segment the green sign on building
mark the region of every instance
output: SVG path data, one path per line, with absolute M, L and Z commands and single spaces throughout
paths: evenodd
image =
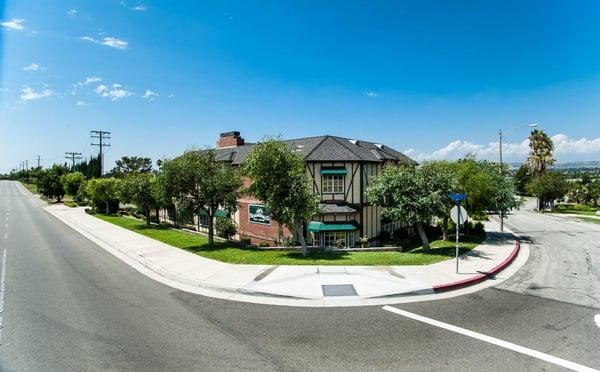
M 252 223 L 262 224 L 269 225 L 271 222 L 268 210 L 264 205 L 255 205 L 249 204 L 249 222 Z

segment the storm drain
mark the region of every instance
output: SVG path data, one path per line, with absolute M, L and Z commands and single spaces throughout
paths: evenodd
M 349 284 L 341 284 L 339 285 L 321 285 L 324 296 L 328 297 L 329 296 L 356 296 L 358 295 L 353 285 Z

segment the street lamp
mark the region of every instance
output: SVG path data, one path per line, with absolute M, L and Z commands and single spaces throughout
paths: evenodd
M 500 169 L 501 174 L 503 171 L 503 154 L 502 150 L 504 134 L 502 130 L 500 128 L 499 133 L 499 151 Z M 527 128 L 532 128 L 540 126 L 538 125 L 540 124 L 531 123 L 533 124 L 529 124 L 518 126 L 507 131 L 507 133 L 510 133 L 518 129 Z M 504 230 L 504 221 L 503 223 L 504 216 L 503 211 L 500 211 L 500 229 L 502 233 Z

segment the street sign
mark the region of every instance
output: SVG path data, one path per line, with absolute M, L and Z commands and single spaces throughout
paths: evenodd
M 468 219 L 468 215 L 466 210 L 464 207 L 460 206 L 455 206 L 451 209 L 450 214 L 450 216 L 452 220 L 455 224 L 460 225 L 464 224 Z
M 467 197 L 467 195 L 462 193 L 451 193 L 447 196 L 451 199 L 456 203 L 458 204 L 461 201 L 465 200 Z

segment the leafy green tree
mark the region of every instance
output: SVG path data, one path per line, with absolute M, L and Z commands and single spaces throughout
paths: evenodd
M 81 185 L 85 183 L 85 179 L 84 175 L 80 172 L 71 172 L 73 173 L 62 174 L 60 181 L 67 195 L 71 195 L 74 199 L 78 199 Z
M 446 213 L 448 205 L 447 200 L 448 196 L 445 188 L 447 180 L 443 179 L 443 174 L 426 169 L 397 166 L 387 166 L 379 174 L 372 178 L 367 189 L 367 199 L 372 203 L 383 208 L 383 216 L 391 220 L 398 221 L 408 225 L 415 225 L 422 242 L 424 251 L 430 251 L 429 240 L 424 228 L 424 224 L 430 224 L 434 216 L 442 215 Z
M 526 187 L 528 183 L 532 180 L 532 176 L 530 168 L 526 164 L 522 164 L 515 173 L 514 178 L 514 183 L 516 191 L 519 195 L 525 195 L 527 192 Z
M 67 168 L 63 166 L 54 164 L 51 168 L 41 172 L 39 177 L 37 181 L 38 191 L 43 195 L 49 198 L 56 198 L 59 203 L 65 194 L 65 190 L 61 182 L 61 177 L 68 172 Z
M 247 191 L 251 195 L 264 202 L 268 209 L 271 217 L 281 225 L 286 226 L 298 236 L 303 249 L 304 256 L 308 256 L 308 249 L 304 234 L 304 227 L 313 216 L 318 213 L 318 207 L 319 197 L 312 194 L 311 181 L 307 174 L 305 163 L 301 156 L 293 152 L 283 143 L 276 139 L 268 138 L 257 144 L 247 158 L 244 165 L 244 173 L 252 182 Z
M 190 207 L 197 215 L 202 211 L 208 215 L 208 246 L 214 246 L 214 219 L 215 213 L 220 207 L 232 212 L 238 209 L 237 200 L 242 184 L 241 178 L 236 170 L 227 164 L 217 161 L 213 151 L 208 150 L 204 151 L 187 151 L 181 156 L 172 160 L 164 161 L 161 168 L 165 193 L 175 200 L 176 205 Z
M 447 161 L 430 161 L 422 164 L 420 167 L 426 178 L 435 183 L 431 185 L 434 189 L 439 190 L 441 194 L 446 195 L 457 191 L 458 183 L 456 177 L 455 168 L 453 164 Z M 442 219 L 442 231 L 444 240 L 449 240 L 449 235 L 448 224 L 450 216 L 450 211 L 454 204 L 452 200 L 448 196 L 443 200 L 445 203 L 445 207 L 442 213 L 437 216 Z
M 92 205 L 97 212 L 102 206 L 105 214 L 110 214 L 118 211 L 119 205 L 119 180 L 114 178 L 96 178 L 87 182 L 86 188 L 86 192 L 90 201 L 92 202 Z
M 151 159 L 147 157 L 128 156 L 124 156 L 115 162 L 115 166 L 111 172 L 114 177 L 121 178 L 125 177 L 128 175 L 136 173 L 147 173 L 151 172 L 152 168 L 152 163 Z
M 121 180 L 119 186 L 119 195 L 122 202 L 135 204 L 139 209 L 143 211 L 146 219 L 146 224 L 150 226 L 151 218 L 151 212 L 153 208 L 156 208 L 159 203 L 159 198 L 156 194 L 157 189 L 155 185 L 157 181 L 156 176 L 151 173 L 131 173 Z
M 546 172 L 538 177 L 536 177 L 528 184 L 527 189 L 531 194 L 537 197 L 539 201 L 540 211 L 543 212 L 547 205 L 552 203 L 556 199 L 562 198 L 569 190 L 569 185 L 565 176 L 557 172 Z

